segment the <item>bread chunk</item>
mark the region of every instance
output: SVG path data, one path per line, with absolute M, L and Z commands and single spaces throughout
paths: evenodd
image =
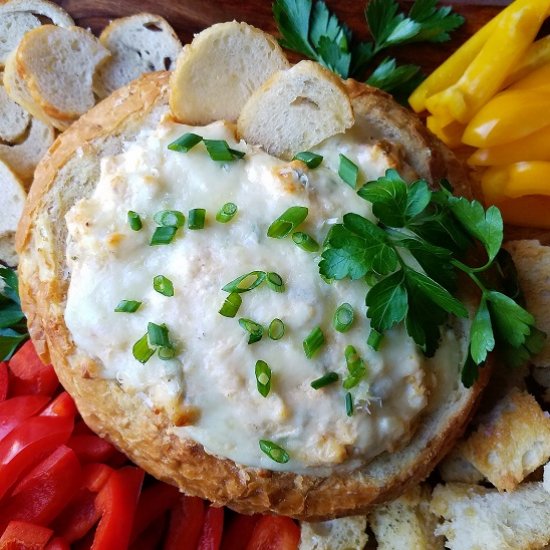
M 24 136 L 30 122 L 30 115 L 23 108 L 10 98 L 4 87 L 0 84 L 0 140 L 9 143 L 14 143 Z
M 353 516 L 320 522 L 301 522 L 301 534 L 299 550 L 362 550 L 368 542 L 368 534 L 366 533 L 367 521 L 366 516 Z
M 445 520 L 436 530 L 436 534 L 443 535 L 447 538 L 446 547 L 452 550 L 520 550 L 539 549 L 550 542 L 550 493 L 545 490 L 542 483 L 526 483 L 519 486 L 514 492 L 500 493 L 496 490 L 464 484 L 438 485 L 434 490 L 431 505 L 431 511 Z
M 464 456 L 462 442 L 459 442 L 454 448 L 443 460 L 438 467 L 439 472 L 444 482 L 457 482 L 475 484 L 483 481 L 484 477 Z
M 545 463 L 550 456 L 550 417 L 544 413 L 534 398 L 528 393 L 514 389 L 500 401 L 472 435 L 463 444 L 464 457 L 496 487 L 500 490 L 512 490 L 529 474 Z
M 94 90 L 100 98 L 104 98 L 117 89 L 127 84 L 144 73 L 149 72 L 174 69 L 177 56 L 182 48 L 182 44 L 173 29 L 165 19 L 157 15 L 146 13 L 141 13 L 134 15 L 114 20 L 103 30 L 99 38 L 100 42 L 111 52 L 111 56 L 101 64 L 94 79 Z
M 213 25 L 195 36 L 191 44 L 186 45 L 178 58 L 175 70 L 171 78 L 170 107 L 176 119 L 183 123 L 201 125 L 217 120 L 236 121 L 242 108 L 253 92 L 278 70 L 289 68 L 289 64 L 275 38 L 248 24 L 234 21 Z

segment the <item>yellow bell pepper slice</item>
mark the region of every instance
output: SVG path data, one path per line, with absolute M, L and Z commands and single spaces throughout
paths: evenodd
M 448 146 L 451 148 L 456 148 L 462 145 L 462 137 L 465 127 L 460 123 L 453 121 L 449 124 L 444 123 L 437 117 L 433 115 L 427 117 L 426 124 L 429 130 Z
M 523 161 L 550 161 L 550 126 L 546 126 L 540 130 L 518 140 L 498 146 L 478 149 L 468 160 L 469 164 L 475 166 L 498 166 Z
M 533 195 L 514 199 L 503 199 L 488 203 L 486 206 L 493 204 L 498 207 L 501 212 L 505 224 L 510 225 L 515 225 L 523 227 L 531 227 L 545 229 L 550 229 L 550 197 Z
M 550 124 L 550 93 L 545 93 L 541 90 L 513 90 L 502 92 L 489 101 L 473 118 L 466 128 L 462 139 L 464 143 L 476 147 L 492 147 L 515 141 L 531 134 Z
M 532 43 L 550 7 L 550 0 L 516 0 L 510 7 L 514 8 L 499 19 L 496 26 L 476 57 L 469 65 L 457 82 L 433 96 L 441 109 L 435 113 L 444 118 L 448 116 L 462 123 L 468 123 L 475 114 L 501 87 L 504 81 Z
M 529 195 L 545 195 L 550 197 L 550 162 L 538 161 L 532 161 L 528 162 L 520 162 L 504 166 L 494 167 L 487 170 L 481 177 L 481 186 L 485 199 L 491 202 L 505 198 L 517 198 Z
M 508 90 L 524 90 L 545 89 L 550 88 L 550 62 L 529 73 L 509 87 Z
M 522 79 L 530 73 L 544 65 L 550 63 L 550 36 L 546 36 L 534 42 L 529 48 L 519 63 L 512 72 L 506 79 L 502 88 L 506 88 L 517 81 Z

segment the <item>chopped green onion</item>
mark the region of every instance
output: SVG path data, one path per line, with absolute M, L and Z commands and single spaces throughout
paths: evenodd
M 156 228 L 151 238 L 150 242 L 150 246 L 161 245 L 166 245 L 171 243 L 174 238 L 178 228 L 174 226 L 161 226 Z
M 323 156 L 309 151 L 303 151 L 305 152 L 300 152 L 296 154 L 293 158 L 293 160 L 299 160 L 306 164 L 308 168 L 313 169 L 319 166 L 323 160 Z
M 174 290 L 173 283 L 169 279 L 162 275 L 156 275 L 153 280 L 153 286 L 154 290 L 161 294 L 165 296 L 170 297 L 174 296 Z
M 202 208 L 196 208 L 198 209 L 193 209 L 189 211 L 188 227 L 191 230 L 198 230 L 204 228 L 205 222 L 206 210 Z
M 270 391 L 271 387 L 271 379 L 272 373 L 270 368 L 266 362 L 262 360 L 257 360 L 255 367 L 255 375 L 257 383 L 257 387 L 258 391 L 263 397 L 267 397 Z
M 212 160 L 217 161 L 232 161 L 243 158 L 246 154 L 244 152 L 231 149 L 225 140 L 221 140 L 203 139 L 204 143 L 209 154 Z
M 344 389 L 348 390 L 358 385 L 367 372 L 365 364 L 354 347 L 349 344 L 345 349 L 345 356 L 346 364 L 349 374 L 344 380 L 342 386 L 343 384 Z
M 359 171 L 358 166 L 345 156 L 345 155 L 341 154 L 339 155 L 340 161 L 338 173 L 342 180 L 355 190 L 357 183 Z
M 264 331 L 263 326 L 249 319 L 241 318 L 239 320 L 239 324 L 243 329 L 249 333 L 248 344 L 252 344 L 261 340 Z
M 367 341 L 367 343 L 373 350 L 378 351 L 380 347 L 381 343 L 383 339 L 383 334 L 379 333 L 376 329 L 371 329 Z
M 242 299 L 239 293 L 233 292 L 226 297 L 222 306 L 219 312 L 223 316 L 232 318 L 235 317 L 242 303 Z
M 204 138 L 196 134 L 192 133 L 186 133 L 168 145 L 168 149 L 173 151 L 182 152 L 188 152 Z
M 302 232 L 294 232 L 292 235 L 292 239 L 297 246 L 304 250 L 308 252 L 315 252 L 319 250 L 319 244 L 310 236 L 306 233 Z
M 132 300 L 123 300 L 119 302 L 114 311 L 116 312 L 120 312 L 133 313 L 137 311 L 142 304 L 143 303 L 138 301 Z
M 285 326 L 282 320 L 276 318 L 271 321 L 268 329 L 268 333 L 269 337 L 273 340 L 280 340 L 284 336 L 285 332 Z
M 317 379 L 312 381 L 310 385 L 313 389 L 317 390 L 338 381 L 339 377 L 336 372 L 330 372 Z
M 221 223 L 227 223 L 236 215 L 238 208 L 234 203 L 229 202 L 223 205 L 221 209 L 217 212 L 216 216 L 216 220 Z
M 305 354 L 307 358 L 311 358 L 325 342 L 324 334 L 319 326 L 316 326 L 310 333 L 303 342 L 303 347 Z
M 288 462 L 290 458 L 287 452 L 281 447 L 273 442 L 266 440 L 260 440 L 259 443 L 260 449 L 270 458 L 276 462 L 284 464 Z
M 161 226 L 177 227 L 178 228 L 183 227 L 185 221 L 185 217 L 183 213 L 179 211 L 173 210 L 164 210 L 158 212 L 154 214 L 154 219 L 157 224 Z
M 308 207 L 295 206 L 289 208 L 284 212 L 275 220 L 272 223 L 269 227 L 267 233 L 268 236 L 274 238 L 284 238 L 306 219 L 308 212 Z
M 132 211 L 128 211 L 127 216 L 128 221 L 130 228 L 134 231 L 138 231 L 142 229 L 143 225 L 140 216 L 136 212 Z
M 176 350 L 171 346 L 169 347 L 162 347 L 158 349 L 158 355 L 161 360 L 166 360 L 171 359 L 175 356 L 176 352 Z
M 252 290 L 264 282 L 267 275 L 265 271 L 253 271 L 237 278 L 224 286 L 221 290 L 228 292 L 235 292 L 240 293 Z
M 267 284 L 270 289 L 276 292 L 280 293 L 284 292 L 285 286 L 283 281 L 280 275 L 274 272 L 268 272 L 266 278 Z
M 166 325 L 158 325 L 149 321 L 147 330 L 148 340 L 150 346 L 157 347 L 166 348 L 171 346 L 168 336 L 168 330 Z
M 155 350 L 149 347 L 148 338 L 148 334 L 144 334 L 133 346 L 132 351 L 134 358 L 143 364 L 145 364 L 151 357 L 154 354 Z
M 351 417 L 353 414 L 353 409 L 354 411 L 352 396 L 350 392 L 345 393 L 345 404 L 346 412 L 347 416 Z
M 352 306 L 348 303 L 343 303 L 337 308 L 333 317 L 333 325 L 336 331 L 343 333 L 346 332 L 350 329 L 354 319 L 354 312 Z

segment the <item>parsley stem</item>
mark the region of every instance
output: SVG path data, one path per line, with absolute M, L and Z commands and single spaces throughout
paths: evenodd
M 475 273 L 479 272 L 479 268 L 471 268 L 458 260 L 452 258 L 451 264 L 465 273 L 473 280 L 483 293 L 486 293 L 486 288 L 482 281 L 477 277 Z

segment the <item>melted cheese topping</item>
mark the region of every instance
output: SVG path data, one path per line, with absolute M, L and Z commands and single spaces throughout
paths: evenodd
M 165 410 L 172 420 L 174 433 L 201 443 L 207 452 L 247 465 L 296 472 L 356 467 L 383 452 L 407 444 L 418 416 L 429 404 L 425 371 L 436 367 L 457 373 L 463 350 L 448 331 L 435 358 L 425 360 L 401 326 L 388 332 L 378 353 L 365 344 L 370 330 L 365 308 L 366 282 L 344 280 L 327 285 L 318 274 L 319 255 L 303 251 L 289 239 L 267 238 L 267 227 L 287 208 L 298 205 L 309 208 L 307 220 L 299 227 L 322 243 L 331 225 L 339 222 L 348 211 L 372 218 L 370 206 L 336 175 L 339 151 L 360 165 L 363 179 L 381 176 L 389 166 L 396 166 L 396 159 L 377 143 L 359 143 L 353 132 L 327 141 L 318 148 L 326 158 L 320 167 L 309 171 L 301 162 L 287 163 L 234 139 L 232 128 L 220 122 L 196 129 L 166 121 L 155 130 L 144 130 L 121 154 L 102 159 L 100 180 L 92 196 L 77 203 L 67 215 L 69 235 L 67 254 L 71 275 L 65 318 L 77 346 L 103 366 L 98 376 L 115 380 L 154 409 Z M 242 295 L 243 302 L 236 318 L 225 318 L 218 312 L 227 294 L 220 289 L 234 278 L 253 270 L 274 271 L 281 275 L 287 291 L 277 294 L 264 285 Z M 155 226 L 154 213 L 169 208 L 187 213 L 192 208 L 206 208 L 207 218 L 204 230 L 192 231 L 185 226 L 169 246 L 149 246 Z M 132 356 L 132 345 L 145 334 L 148 322 L 165 323 L 178 352 L 174 359 L 163 361 L 156 355 L 143 365 Z M 212 162 L 201 142 L 187 154 L 169 151 L 166 145 L 189 130 L 207 138 L 226 139 L 230 147 L 247 152 L 244 159 L 228 163 Z M 353 416 L 346 415 L 343 381 L 347 373 L 343 349 L 353 344 L 368 366 L 367 377 L 351 391 L 355 407 Z M 273 318 L 283 319 L 287 333 L 277 342 L 265 335 L 261 341 L 248 346 L 248 335 L 238 324 L 239 317 L 251 319 L 267 327 Z M 352 304 L 356 319 L 350 331 L 343 334 L 332 329 L 332 315 L 343 301 Z M 257 390 L 253 366 L 261 358 L 272 368 L 271 393 L 264 399 Z M 312 360 L 305 357 L 301 342 L 319 324 L 327 342 Z M 275 463 L 259 449 L 260 438 L 276 442 L 291 455 L 288 464 Z M 238 204 L 238 215 L 228 224 L 215 222 L 215 214 L 226 201 Z M 167 298 L 152 289 L 154 276 L 163 275 L 173 282 L 176 295 Z M 340 374 L 340 381 L 316 392 L 309 383 L 331 370 Z M 114 309 L 121 299 L 143 301 L 137 313 L 114 313 Z M 133 232 L 126 221 L 129 209 L 141 214 L 143 230 Z

